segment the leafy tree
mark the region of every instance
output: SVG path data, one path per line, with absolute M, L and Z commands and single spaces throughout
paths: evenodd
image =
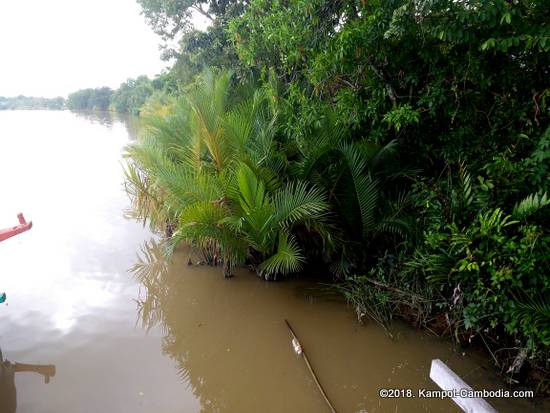
M 156 33 L 162 36 L 164 40 L 174 39 L 178 35 L 193 29 L 192 17 L 193 13 L 197 13 L 213 22 L 220 19 L 227 19 L 240 14 L 248 2 L 247 0 L 138 0 L 144 14 L 149 24 L 152 26 Z
M 91 89 L 93 88 L 79 90 L 79 91 L 69 94 L 67 101 L 67 107 L 72 110 L 108 110 L 110 103 L 111 96 L 113 95 L 113 91 L 107 87 Z
M 120 85 L 119 89 L 115 91 L 111 99 L 112 107 L 118 112 L 124 113 L 139 114 L 141 108 L 148 98 L 153 94 L 154 90 L 151 80 L 146 76 L 141 76 L 136 79 L 129 79 Z
M 137 0 L 142 7 L 143 13 L 155 32 L 162 36 L 164 42 L 162 56 L 165 60 L 175 59 L 171 72 L 176 78 L 180 86 L 187 85 L 207 67 L 231 69 L 240 77 L 244 77 L 240 70 L 240 63 L 235 53 L 227 32 L 227 27 L 231 19 L 242 14 L 248 4 L 248 0 Z M 203 32 L 192 25 L 192 16 L 197 13 L 207 18 L 210 24 Z

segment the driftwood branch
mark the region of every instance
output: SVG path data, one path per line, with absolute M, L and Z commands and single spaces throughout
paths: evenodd
M 365 277 L 364 279 L 370 283 L 381 288 L 391 291 L 418 299 L 420 301 L 429 301 L 423 297 L 417 294 L 399 289 L 380 282 L 370 278 Z
M 303 347 L 300 342 L 298 338 L 294 332 L 289 322 L 285 318 L 285 322 L 293 338 L 296 342 L 298 346 L 301 350 L 300 354 L 302 355 L 307 367 L 315 382 L 319 390 L 325 401 L 329 407 L 332 413 L 337 413 L 334 407 L 330 401 L 317 376 L 311 365 Z

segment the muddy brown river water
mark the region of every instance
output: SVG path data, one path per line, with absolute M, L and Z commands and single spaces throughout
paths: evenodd
M 352 311 L 342 301 L 311 297 L 307 292 L 313 284 L 304 280 L 266 284 L 242 268 L 233 279 L 225 280 L 218 268 L 187 264 L 190 257 L 196 263 L 192 250 L 180 248 L 169 263 L 161 259 L 160 240 L 139 224 L 123 217 L 129 202 L 122 188 L 121 151 L 136 132 L 135 124 L 106 115 L 79 115 L 68 112 L 18 111 L 0 113 L 0 228 L 15 225 L 19 210 L 35 223 L 30 231 L 0 243 L 0 292 L 7 292 L 7 303 L 0 305 L 0 346 L 4 358 L 14 362 L 55 366 L 56 373 L 47 385 L 41 375 L 30 372 L 16 372 L 17 413 L 130 412 L 222 412 L 233 413 L 272 412 L 328 412 L 302 359 L 293 352 L 284 319 L 290 320 L 337 412 L 459 412 L 449 399 L 380 399 L 379 388 L 436 388 L 428 376 L 431 359 L 440 358 L 476 389 L 508 388 L 481 354 L 453 347 L 452 343 L 396 323 L 392 341 L 376 323 L 358 324 Z M 521 399 L 489 400 L 500 412 L 550 411 L 548 404 Z M 0 398 L 0 413 L 10 411 L 6 397 Z

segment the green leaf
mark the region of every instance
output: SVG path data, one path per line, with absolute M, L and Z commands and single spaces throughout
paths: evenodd
M 241 162 L 237 174 L 239 193 L 239 198 L 240 204 L 243 210 L 248 213 L 263 206 L 264 204 L 266 192 L 265 191 L 265 185 L 247 165 Z
M 505 21 L 508 25 L 509 24 L 511 23 L 511 14 L 512 13 L 508 12 L 504 14 L 501 19 L 500 22 L 501 26 Z

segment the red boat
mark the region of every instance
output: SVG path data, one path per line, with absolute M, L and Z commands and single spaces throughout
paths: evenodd
M 0 230 L 0 242 L 19 234 L 29 230 L 32 226 L 32 221 L 27 223 L 22 213 L 19 213 L 17 216 L 19 221 L 19 225 L 9 228 Z

